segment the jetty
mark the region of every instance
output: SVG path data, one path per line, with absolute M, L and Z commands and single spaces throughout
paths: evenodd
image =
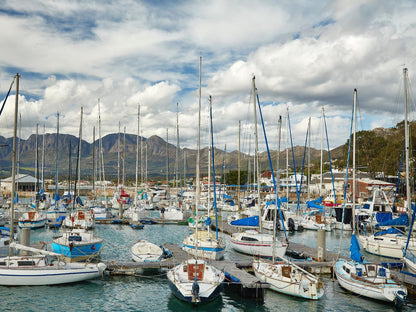
M 225 285 L 229 286 L 238 291 L 241 296 L 248 298 L 254 298 L 257 300 L 264 300 L 264 289 L 269 288 L 269 284 L 261 281 L 256 277 L 248 272 L 251 268 L 252 260 L 244 260 L 230 261 L 224 260 L 222 261 L 208 261 L 215 267 L 223 271 L 226 277 Z M 111 261 L 107 263 L 107 272 L 111 275 L 135 275 L 138 269 L 170 269 L 191 257 L 178 246 L 174 244 L 164 244 L 163 247 L 171 252 L 172 256 L 159 262 L 149 262 L 145 263 L 129 262 L 119 262 Z

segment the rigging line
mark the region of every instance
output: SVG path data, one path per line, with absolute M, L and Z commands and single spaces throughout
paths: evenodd
M 0 117 L 2 113 L 5 106 L 7 100 L 12 88 L 15 81 L 15 76 L 14 76 L 9 89 L 3 102 L 2 106 L 0 110 Z

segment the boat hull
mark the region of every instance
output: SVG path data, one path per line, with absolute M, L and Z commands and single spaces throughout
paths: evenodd
M 407 293 L 406 289 L 397 284 L 391 280 L 387 283 L 370 283 L 351 278 L 351 277 L 342 270 L 342 266 L 347 260 L 341 259 L 336 262 L 334 266 L 334 270 L 340 286 L 345 289 L 354 293 L 358 295 L 367 297 L 372 299 L 391 302 L 394 302 L 397 292 L 402 291 Z
M 78 268 L 74 268 L 73 263 L 71 268 L 67 268 L 57 269 L 52 267 L 48 268 L 32 269 L 22 269 L 0 268 L 0 285 L 7 286 L 27 286 L 50 285 L 72 283 L 83 281 L 100 277 L 105 267 L 100 269 L 98 265 L 92 265 L 84 266 L 82 263 Z

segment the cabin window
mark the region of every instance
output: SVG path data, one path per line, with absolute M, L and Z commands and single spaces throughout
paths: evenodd
M 345 271 L 349 274 L 350 273 L 350 269 L 345 267 Z
M 5 266 L 6 264 L 6 262 L 0 262 L 0 266 Z
M 259 241 L 255 238 L 243 236 L 241 240 L 246 241 Z
M 36 263 L 32 260 L 25 260 L 23 261 L 18 261 L 18 266 L 34 266 L 35 264 Z

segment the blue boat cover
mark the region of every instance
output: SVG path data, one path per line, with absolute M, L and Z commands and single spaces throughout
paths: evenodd
M 390 228 L 390 229 L 383 231 L 378 232 L 374 234 L 374 236 L 378 236 L 388 234 L 404 234 L 399 230 L 394 228 Z
M 377 212 L 376 214 L 376 218 L 377 222 L 384 222 L 392 219 L 392 213 L 390 212 Z
M 407 226 L 409 223 L 408 215 L 404 213 L 399 217 L 394 219 L 391 219 L 391 218 L 385 221 L 380 222 L 376 224 L 376 227 L 385 226 Z
M 251 216 L 253 217 L 249 217 L 236 220 L 230 222 L 231 225 L 238 226 L 251 226 L 256 227 L 254 226 L 259 226 L 259 217 L 257 216 Z
M 359 251 L 360 249 L 359 244 L 355 235 L 354 233 L 351 238 L 350 255 L 351 259 L 354 261 L 361 263 L 363 262 L 363 257 L 361 253 Z
M 312 208 L 323 209 L 322 202 L 322 196 L 320 196 L 320 197 L 314 200 L 307 201 L 306 203 L 308 208 Z

